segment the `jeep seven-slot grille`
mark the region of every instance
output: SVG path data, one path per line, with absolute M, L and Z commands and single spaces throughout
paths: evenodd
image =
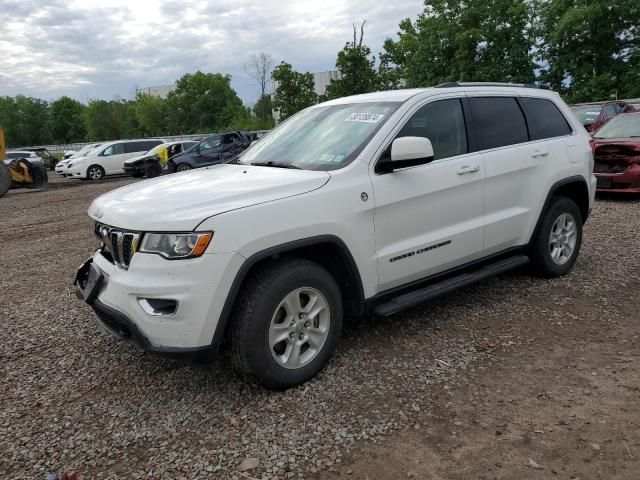
M 105 225 L 96 222 L 94 231 L 96 235 L 103 243 L 103 255 L 111 262 L 123 268 L 128 269 L 132 258 L 137 249 L 141 235 L 141 233 L 122 230 Z

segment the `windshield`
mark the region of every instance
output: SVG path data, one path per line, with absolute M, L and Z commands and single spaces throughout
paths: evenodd
M 353 161 L 373 136 L 398 107 L 400 103 L 374 103 L 349 104 L 310 108 L 296 114 L 260 140 L 240 156 L 239 164 L 268 164 L 289 166 L 293 168 L 328 171 L 341 168 Z
M 594 136 L 594 138 L 619 138 L 640 137 L 640 114 L 624 114 L 615 117 L 602 127 Z
M 100 144 L 92 144 L 84 147 L 76 153 L 70 156 L 69 160 L 78 158 L 86 156 L 92 151 L 100 146 Z
M 596 122 L 600 114 L 600 106 L 586 106 L 584 107 L 573 107 L 572 109 L 574 113 L 583 125 L 588 125 Z

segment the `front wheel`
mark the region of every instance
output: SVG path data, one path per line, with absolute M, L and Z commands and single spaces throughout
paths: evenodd
M 87 173 L 87 178 L 94 181 L 100 180 L 104 177 L 105 173 L 104 169 L 101 166 L 97 165 L 93 165 L 88 168 Z
M 176 167 L 176 171 L 179 172 L 187 171 L 192 169 L 192 167 L 188 164 L 182 163 L 184 164 L 180 164 Z
M 234 364 L 242 374 L 270 389 L 281 390 L 303 383 L 317 374 L 330 358 L 336 347 L 342 325 L 343 307 L 339 288 L 330 273 L 315 263 L 302 259 L 290 259 L 265 266 L 254 274 L 243 286 L 243 293 L 238 299 L 231 327 L 231 351 Z
M 582 217 L 579 208 L 573 200 L 565 197 L 554 197 L 544 216 L 542 223 L 533 242 L 532 249 L 532 267 L 535 273 L 544 277 L 557 277 L 566 274 L 573 266 L 577 258 L 581 246 L 583 227 Z

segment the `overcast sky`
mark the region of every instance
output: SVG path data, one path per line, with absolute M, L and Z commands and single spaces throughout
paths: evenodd
M 352 25 L 366 19 L 365 41 L 377 56 L 386 37 L 396 37 L 400 20 L 407 17 L 415 18 L 422 9 L 421 0 L 216 0 L 211 2 L 190 0 L 94 0 L 76 1 L 54 0 L 0 0 L 0 96 L 22 94 L 50 100 L 66 94 L 84 102 L 94 98 L 111 99 L 117 96 L 132 98 L 136 87 L 152 86 L 172 83 L 183 74 L 198 70 L 231 74 L 233 87 L 248 105 L 257 99 L 257 88 L 242 68 L 251 53 L 268 52 L 278 62 L 285 60 L 301 71 L 321 71 L 334 69 L 336 54 L 352 36 Z

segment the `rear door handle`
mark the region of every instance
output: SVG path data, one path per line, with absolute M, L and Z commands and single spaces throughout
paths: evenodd
M 533 154 L 532 155 L 533 158 L 545 157 L 549 155 L 549 152 L 545 150 L 534 150 Z
M 479 165 L 464 165 L 457 170 L 457 174 L 460 175 L 479 172 L 477 171 L 481 170 Z

